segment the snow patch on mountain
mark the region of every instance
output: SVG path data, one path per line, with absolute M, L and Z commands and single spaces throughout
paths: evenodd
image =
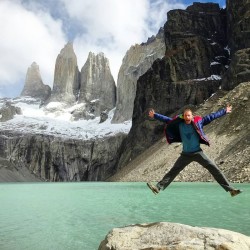
M 72 114 L 73 111 L 84 107 L 84 103 L 77 104 L 67 108 L 66 104 L 58 102 L 52 102 L 45 106 L 40 107 L 41 103 L 36 99 L 28 97 L 21 97 L 23 98 L 9 99 L 0 99 L 0 109 L 8 100 L 13 106 L 20 107 L 22 111 L 22 115 L 15 115 L 13 119 L 1 123 L 1 129 L 19 132 L 23 134 L 44 134 L 67 138 L 87 140 L 88 139 L 102 138 L 108 136 L 114 135 L 118 133 L 128 133 L 132 125 L 132 120 L 117 124 L 112 124 L 111 121 L 113 117 L 115 109 L 111 110 L 108 114 L 108 119 L 104 122 L 100 124 L 100 117 L 96 117 L 95 119 L 74 121 Z

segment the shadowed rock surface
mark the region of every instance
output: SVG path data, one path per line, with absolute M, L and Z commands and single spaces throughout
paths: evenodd
M 245 48 L 247 49 L 242 49 L 237 51 L 233 56 L 229 67 L 226 73 L 224 74 L 222 84 L 223 89 L 230 90 L 237 86 L 240 83 L 245 82 L 250 80 L 250 63 L 249 65 L 250 57 L 250 48 Z
M 238 1 L 232 0 L 228 0 L 226 1 L 227 9 L 227 20 L 228 26 L 227 30 L 229 45 L 233 53 L 239 50 L 250 47 L 250 4 L 249 0 L 244 0 Z

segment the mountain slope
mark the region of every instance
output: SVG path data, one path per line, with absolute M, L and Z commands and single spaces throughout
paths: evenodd
M 216 111 L 230 103 L 233 107 L 232 113 L 214 121 L 204 128 L 211 142 L 211 147 L 202 146 L 205 153 L 217 163 L 220 168 L 231 182 L 250 182 L 250 136 L 249 132 L 250 126 L 250 82 L 246 82 L 239 85 L 229 92 L 223 91 L 218 92 L 201 105 L 195 107 L 195 114 L 204 115 Z M 109 181 L 157 181 L 161 179 L 165 173 L 171 168 L 182 149 L 181 144 L 177 143 L 172 145 L 167 144 L 162 131 L 163 137 L 152 146 L 145 151 L 120 170 L 116 175 L 109 179 Z M 196 163 L 192 163 L 187 167 L 177 176 L 176 181 L 213 181 L 213 177 L 206 170 Z

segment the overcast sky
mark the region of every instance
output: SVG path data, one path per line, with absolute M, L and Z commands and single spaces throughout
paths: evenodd
M 60 51 L 68 41 L 72 41 L 77 58 L 79 71 L 85 62 L 90 51 L 96 53 L 103 52 L 109 60 L 111 71 L 116 82 L 118 72 L 125 54 L 128 49 L 133 45 L 137 43 L 139 44 L 146 41 L 148 37 L 156 34 L 160 28 L 166 21 L 166 13 L 172 9 L 184 9 L 194 1 L 188 0 L 0 0 L 0 32 L 1 36 L 0 43 L 0 97 L 14 97 L 19 96 L 23 87 L 27 70 L 34 60 L 39 66 L 43 82 L 52 87 L 53 85 L 54 70 L 56 58 Z M 225 0 L 212 0 L 211 2 L 219 3 L 221 8 L 225 8 Z M 206 2 L 208 1 L 199 0 L 199 2 Z

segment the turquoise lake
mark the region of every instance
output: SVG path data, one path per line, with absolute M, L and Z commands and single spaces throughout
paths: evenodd
M 164 191 L 158 195 L 154 195 L 147 187 L 145 183 L 89 182 L 79 183 L 0 183 L 0 250 L 67 250 L 96 250 L 105 236 L 112 228 L 139 223 L 147 223 L 163 221 L 180 223 L 197 226 L 223 228 L 242 233 L 250 236 L 250 184 L 234 184 L 238 188 L 243 189 L 243 193 L 233 198 L 216 183 L 173 183 Z

